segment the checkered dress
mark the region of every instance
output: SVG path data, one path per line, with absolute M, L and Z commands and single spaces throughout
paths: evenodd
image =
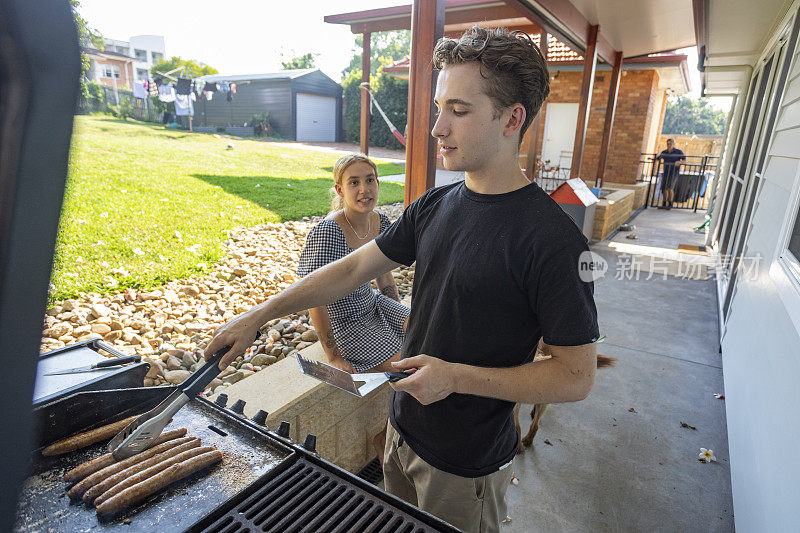
M 343 358 L 351 364 L 357 372 L 362 372 L 383 363 L 401 349 L 404 335 L 403 325 L 410 312 L 407 307 L 373 289 L 369 283 L 364 283 L 351 294 L 325 307 L 329 314 L 334 338 Z M 338 260 L 353 251 L 347 244 L 343 231 L 334 220 L 327 218 L 321 221 L 310 232 L 299 260 L 298 275 L 305 276 L 328 263 Z M 391 223 L 386 215 L 380 214 L 382 233 Z

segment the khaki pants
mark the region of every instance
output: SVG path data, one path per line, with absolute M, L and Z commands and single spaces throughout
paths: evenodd
M 467 478 L 448 473 L 435 468 L 424 461 L 405 442 L 399 443 L 399 435 L 389 422 L 387 429 L 384 468 L 385 490 L 466 532 L 498 532 L 500 522 L 508 515 L 505 497 L 512 475 L 511 464 L 492 474 L 477 478 Z

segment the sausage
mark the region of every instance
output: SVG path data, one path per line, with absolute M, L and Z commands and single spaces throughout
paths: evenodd
M 69 498 L 76 499 L 80 497 L 90 488 L 104 479 L 133 465 L 141 462 L 167 450 L 185 443 L 191 441 L 194 437 L 182 437 L 184 438 L 175 439 L 150 448 L 136 455 L 110 465 L 100 470 L 85 478 L 71 488 L 68 492 Z
M 160 463 L 165 460 L 180 454 L 185 451 L 195 448 L 200 447 L 201 443 L 199 438 L 195 438 L 185 443 L 165 451 L 141 462 L 135 464 L 102 480 L 91 487 L 83 494 L 82 499 L 85 502 L 91 502 L 98 496 L 102 494 L 107 490 L 126 478 Z
M 202 469 L 212 465 L 222 460 L 222 452 L 214 450 L 173 465 L 152 477 L 127 488 L 104 502 L 97 507 L 97 512 L 100 516 L 116 513 L 140 501 L 170 484 L 186 477 Z
M 150 478 L 161 472 L 174 464 L 179 463 L 208 452 L 214 451 L 215 447 L 201 447 L 185 451 L 176 456 L 167 459 L 143 471 L 137 473 L 123 480 L 104 492 L 94 500 L 94 505 L 98 506 L 107 500 L 131 486 Z
M 59 455 L 70 452 L 113 437 L 125 428 L 129 424 L 139 416 L 128 417 L 129 418 L 63 439 L 52 444 L 46 447 L 42 450 L 42 455 L 47 456 Z
M 95 459 L 82 463 L 65 474 L 63 479 L 67 482 L 75 482 L 116 462 L 111 453 L 107 453 Z M 185 436 L 187 432 L 187 428 L 179 428 L 181 429 L 172 430 L 165 432 L 156 439 L 154 446 L 177 438 Z

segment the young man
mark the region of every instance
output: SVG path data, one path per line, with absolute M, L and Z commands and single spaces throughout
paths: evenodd
M 667 148 L 660 153 L 656 159 L 663 161 L 663 172 L 661 186 L 663 204 L 658 209 L 671 209 L 674 199 L 674 191 L 677 181 L 681 164 L 686 158 L 683 152 L 679 149 L 674 147 L 675 140 L 671 138 L 666 141 Z
M 547 66 L 531 39 L 501 30 L 471 29 L 457 41 L 443 38 L 433 55 L 439 72 L 435 100 L 440 113 L 432 133 L 439 141 L 446 169 L 465 171 L 466 181 L 430 190 L 407 208 L 399 220 L 378 238 L 340 260 L 318 270 L 267 301 L 221 327 L 205 352 L 211 354 L 227 345 L 233 346 L 223 359 L 222 367 L 249 347 L 257 328 L 267 321 L 304 308 L 319 306 L 343 297 L 359 285 L 401 264 L 416 263 L 412 308 L 398 371 L 416 369 L 411 376 L 394 383 L 383 468 L 387 490 L 466 531 L 497 531 L 506 514 L 505 497 L 518 438 L 513 424 L 514 403 L 555 403 L 585 399 L 593 385 L 598 331 L 592 284 L 580 281 L 579 256 L 589 248 L 575 224 L 539 186 L 528 182 L 518 164 L 519 141 L 549 92 Z M 541 337 L 552 348 L 553 359 L 532 363 Z

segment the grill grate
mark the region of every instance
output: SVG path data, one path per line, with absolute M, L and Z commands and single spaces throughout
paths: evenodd
M 383 479 L 383 471 L 378 458 L 376 457 L 366 465 L 357 475 L 361 478 L 377 486 Z
M 285 468 L 273 470 L 255 484 L 255 490 L 248 491 L 232 502 L 232 508 L 219 517 L 210 517 L 212 521 L 207 526 L 196 524 L 202 528 L 193 530 L 207 533 L 282 532 L 346 532 L 415 533 L 435 530 L 408 514 L 371 495 L 367 492 L 303 458 L 299 457 Z

